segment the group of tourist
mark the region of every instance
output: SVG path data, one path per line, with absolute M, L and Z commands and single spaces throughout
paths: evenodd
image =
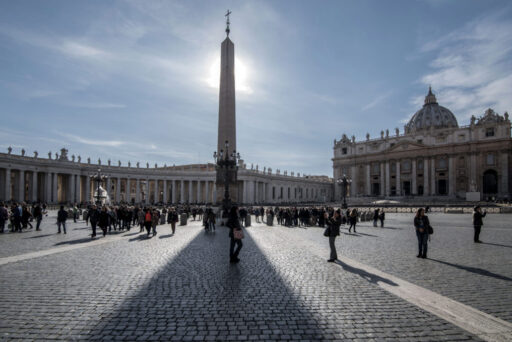
M 0 233 L 4 232 L 6 224 L 7 223 L 11 232 L 17 232 L 21 233 L 23 229 L 34 229 L 32 223 L 35 219 L 36 225 L 36 230 L 39 231 L 43 216 L 46 212 L 46 205 L 38 203 L 30 206 L 25 203 L 19 203 L 13 202 L 9 207 L 4 202 L 0 202 Z

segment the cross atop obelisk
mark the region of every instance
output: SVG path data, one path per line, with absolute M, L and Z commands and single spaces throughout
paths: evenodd
M 229 37 L 230 30 L 229 25 L 230 25 L 229 16 L 232 12 L 228 9 L 225 15 L 226 19 L 226 30 L 225 30 L 228 37 Z

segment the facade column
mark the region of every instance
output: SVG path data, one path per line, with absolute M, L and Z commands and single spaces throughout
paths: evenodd
M 416 163 L 416 159 L 412 159 L 412 171 L 411 180 L 412 192 L 411 190 L 412 195 L 417 195 L 417 180 Z
M 243 180 L 243 203 L 248 203 L 247 188 L 247 180 Z
M 476 189 L 474 189 L 475 191 L 482 192 L 483 189 L 480 189 L 478 185 L 479 183 L 478 179 L 477 178 L 477 156 L 475 153 L 471 153 L 470 158 L 470 178 L 468 186 L 471 186 L 472 182 L 474 182 Z
M 184 190 L 184 181 L 182 178 L 180 185 L 180 202 L 181 204 L 185 203 L 184 198 L 185 191 Z
M 145 200 L 146 204 L 150 204 L 150 182 L 148 177 L 146 177 L 146 183 L 145 196 L 146 196 Z
M 37 171 L 33 171 L 32 178 L 32 184 L 31 191 L 32 189 L 31 200 L 33 201 L 37 201 L 38 199 L 38 175 Z
M 106 193 L 109 198 L 112 199 L 111 196 L 112 198 L 111 183 L 111 179 L 109 176 L 106 180 Z
M 165 205 L 168 201 L 167 193 L 168 189 L 168 183 L 166 179 L 164 179 L 163 182 L 163 202 Z
M 424 158 L 423 163 L 423 178 L 424 186 L 423 184 L 424 189 L 423 194 L 424 196 L 428 196 L 430 195 L 429 178 L 429 162 L 428 158 Z
M 5 200 L 7 201 L 11 200 L 12 195 L 11 192 L 11 169 L 7 168 L 6 167 L 5 176 Z
M 138 203 L 142 202 L 141 201 L 141 194 L 140 179 L 138 178 L 136 178 L 136 197 L 135 201 Z
M 209 192 L 210 183 L 207 179 L 205 182 L 205 203 L 209 203 L 211 202 L 210 197 L 210 190 Z
M 69 190 L 68 188 L 69 197 L 68 199 L 71 204 L 75 203 L 76 201 L 75 192 L 76 194 L 75 187 L 75 176 L 74 174 L 70 174 L 68 180 L 69 178 Z
M 371 187 L 370 170 L 370 164 L 369 162 L 366 166 L 366 193 L 369 197 L 371 194 Z
M 197 190 L 196 188 L 197 196 L 196 201 L 197 203 L 201 203 L 202 202 L 201 195 L 201 182 L 202 184 L 201 180 L 198 180 L 197 183 Z
M 401 183 L 400 164 L 400 160 L 399 160 L 397 161 L 396 162 L 396 175 L 395 173 L 396 181 L 396 194 L 397 196 L 401 196 Z
M 118 202 L 118 204 L 121 200 L 121 191 L 120 193 L 121 187 L 121 178 L 118 176 L 116 180 L 116 202 Z
M 91 179 L 87 174 L 85 184 L 85 200 L 86 202 L 90 202 L 91 200 L 91 196 L 90 192 L 91 188 L 90 179 Z
M 384 171 L 385 173 L 385 168 L 384 163 L 380 162 L 380 196 L 386 195 L 385 194 L 385 176 Z
M 154 182 L 155 186 L 154 187 L 154 202 L 157 203 L 159 202 L 159 186 L 158 181 L 159 183 L 158 179 L 155 179 Z
M 176 200 L 177 194 L 176 184 L 177 184 L 176 180 L 172 180 L 172 187 L 171 191 L 172 203 L 175 204 L 177 199 Z
M 509 172 L 509 162 L 507 153 L 503 153 L 502 155 L 501 153 L 501 182 L 498 190 L 501 195 L 510 199 L 508 196 L 509 194 L 509 178 L 508 180 Z
M 451 155 L 448 160 L 449 161 L 448 166 L 449 166 L 448 175 L 448 195 L 450 196 L 454 196 L 456 187 L 455 188 L 456 183 L 455 162 L 455 158 Z
M 19 170 L 19 183 L 18 196 L 19 201 L 24 201 L 25 199 L 25 171 L 23 170 Z
M 192 180 L 189 180 L 188 183 L 188 201 L 191 205 L 193 198 L 193 191 L 192 184 L 193 184 Z
M 430 185 L 431 195 L 436 195 L 437 192 L 436 189 L 437 188 L 435 178 L 435 159 L 433 156 L 430 160 Z
M 53 173 L 53 203 L 58 203 L 58 175 L 57 173 Z
M 352 197 L 356 197 L 357 195 L 357 168 L 356 166 L 352 166 L 351 169 L 352 183 L 350 191 L 350 196 Z M 308 198 L 307 193 L 306 191 L 305 197 L 306 201 Z
M 391 193 L 391 189 L 390 172 L 390 162 L 388 161 L 386 161 L 385 166 L 385 186 L 386 192 L 385 190 L 385 195 L 389 197 Z
M 255 199 L 253 203 L 255 204 L 259 203 L 259 183 L 256 179 L 255 184 Z

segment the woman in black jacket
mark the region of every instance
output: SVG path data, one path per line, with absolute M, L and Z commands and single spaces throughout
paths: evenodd
M 107 230 L 107 228 L 109 224 L 109 214 L 107 211 L 107 210 L 106 206 L 103 206 L 101 211 L 99 215 L 98 226 L 102 229 L 103 233 L 103 236 L 106 236 Z
M 419 251 L 417 257 L 425 258 L 427 257 L 428 239 L 428 229 L 430 225 L 429 221 L 428 216 L 425 215 L 425 209 L 421 208 L 417 210 L 417 213 L 414 219 L 414 225 L 416 233 L 418 239 L 418 243 Z
M 336 249 L 335 242 L 336 237 L 340 235 L 340 226 L 342 222 L 341 217 L 341 213 L 339 209 L 335 211 L 334 215 L 331 219 L 326 211 L 324 217 L 328 225 L 329 233 L 330 259 L 326 260 L 329 262 L 334 262 L 337 258 L 337 253 Z

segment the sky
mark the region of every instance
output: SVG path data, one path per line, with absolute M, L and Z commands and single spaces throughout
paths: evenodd
M 439 103 L 453 112 L 461 125 L 467 125 L 471 116 L 481 116 L 489 106 L 501 114 L 512 109 L 512 5 L 511 1 L 479 0 L 306 1 L 302 0 L 261 1 L 186 1 L 19 0 L 0 2 L 0 150 L 5 153 L 9 145 L 17 155 L 23 147 L 30 156 L 35 150 L 44 157 L 65 147 L 71 155 L 123 164 L 175 165 L 212 162 L 217 140 L 220 45 L 225 38 L 225 11 L 231 9 L 231 39 L 235 45 L 237 148 L 248 167 L 266 167 L 315 175 L 332 175 L 333 142 L 344 134 L 364 140 L 367 132 L 372 137 L 380 136 L 380 130 L 401 128 L 421 106 L 430 84 Z

